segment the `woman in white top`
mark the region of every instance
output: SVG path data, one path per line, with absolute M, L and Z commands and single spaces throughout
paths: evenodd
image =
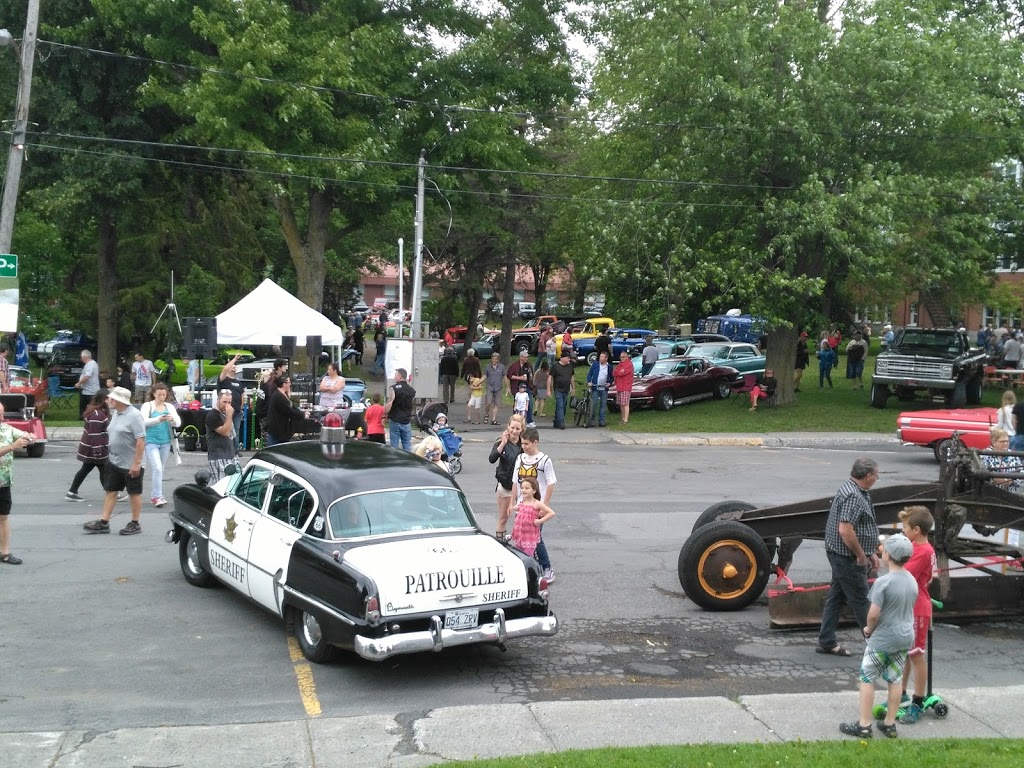
M 343 390 L 346 382 L 342 376 L 338 365 L 332 362 L 328 366 L 327 374 L 322 378 L 319 386 L 320 396 L 319 405 L 325 409 L 341 408 L 344 404 Z
M 1006 432 L 1009 437 L 1013 437 L 1015 434 L 1014 422 L 1012 412 L 1016 401 L 1015 392 L 1011 389 L 1007 389 L 1004 393 L 1002 397 L 1001 405 L 998 412 L 998 417 L 996 427 Z
M 167 403 L 168 387 L 163 383 L 157 383 L 151 390 L 151 399 L 144 403 L 140 409 L 146 430 L 145 455 L 151 481 L 151 504 L 162 508 L 166 503 L 162 490 L 163 470 L 169 456 L 175 429 L 180 427 L 181 421 L 176 409 Z

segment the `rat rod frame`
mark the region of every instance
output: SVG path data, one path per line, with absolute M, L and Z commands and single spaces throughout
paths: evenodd
M 1021 548 L 997 539 L 995 533 L 1006 530 L 1024 531 L 1024 496 L 990 483 L 992 477 L 1024 479 L 1024 472 L 993 472 L 983 465 L 980 456 L 1020 455 L 1001 452 L 971 450 L 955 439 L 949 452 L 942 456 L 938 483 L 875 487 L 870 493 L 881 533 L 899 531 L 898 513 L 907 506 L 922 505 L 931 510 L 936 522 L 931 537 L 938 561 L 939 575 L 929 588 L 933 596 L 944 602 L 943 620 L 966 620 L 1024 614 L 1024 574 L 1009 566 L 1021 563 Z M 803 539 L 823 540 L 832 497 L 773 507 L 759 507 L 740 501 L 722 501 L 701 513 L 679 554 L 678 573 L 683 590 L 694 603 L 708 610 L 739 610 L 751 604 L 763 593 L 772 574 L 784 574 Z M 805 628 L 819 624 L 828 585 L 793 585 L 781 575 L 787 586 L 769 591 L 770 624 L 776 628 Z M 965 525 L 970 525 L 975 535 L 961 536 Z

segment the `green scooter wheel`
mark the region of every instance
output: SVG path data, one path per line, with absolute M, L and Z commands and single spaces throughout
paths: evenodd
M 884 720 L 886 715 L 887 707 L 885 704 L 879 704 L 874 707 L 873 711 L 873 715 L 876 720 Z

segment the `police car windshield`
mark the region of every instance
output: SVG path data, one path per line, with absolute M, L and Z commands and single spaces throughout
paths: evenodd
M 469 528 L 475 527 L 475 521 L 463 495 L 455 488 L 416 488 L 380 491 L 354 495 L 337 500 L 329 507 L 328 516 L 333 538 L 348 538 L 396 534 L 429 530 Z

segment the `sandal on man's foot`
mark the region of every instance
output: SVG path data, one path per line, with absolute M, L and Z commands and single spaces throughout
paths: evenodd
M 820 646 L 815 647 L 816 653 L 830 655 L 834 655 L 844 657 L 851 657 L 851 652 L 840 645 L 837 645 L 832 648 L 827 648 Z
M 869 739 L 873 737 L 873 732 L 870 725 L 866 726 L 862 726 L 859 722 L 841 723 L 838 729 L 844 734 L 860 738 Z
M 0 555 L 0 563 L 12 565 L 19 565 L 23 563 L 21 559 L 9 553 L 4 555 Z

